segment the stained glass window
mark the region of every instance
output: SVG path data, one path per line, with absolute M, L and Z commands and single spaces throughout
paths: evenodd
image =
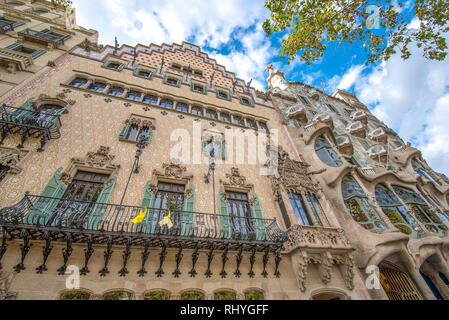
M 315 150 L 317 154 L 321 161 L 322 161 L 329 166 L 334 167 L 338 167 L 342 165 L 342 163 L 338 155 L 332 148 L 330 144 L 326 138 L 322 136 L 321 136 L 316 139 L 315 146 Z
M 356 222 L 366 229 L 372 232 L 379 233 L 386 229 L 386 227 L 384 223 L 379 217 L 369 202 L 364 192 L 360 186 L 352 176 L 348 175 L 343 178 L 342 185 L 343 198 L 346 206 L 348 210 Z
M 399 200 L 394 193 L 382 184 L 378 184 L 375 189 L 376 200 L 382 210 L 387 216 L 395 227 L 399 229 L 400 231 L 413 237 L 417 237 L 422 231 L 418 224 L 416 222 L 413 217 L 408 214 L 406 209 Z
M 418 219 L 425 225 L 426 229 L 434 233 L 441 235 L 445 235 L 448 229 L 442 222 L 435 212 L 431 210 L 422 197 L 413 191 L 413 190 L 402 187 L 396 186 L 392 186 L 395 192 L 410 208 Z

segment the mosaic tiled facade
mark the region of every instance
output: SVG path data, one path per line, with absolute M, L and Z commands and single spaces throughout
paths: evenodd
M 25 21 L 1 35 L 0 47 L 6 48 L 2 62 L 1 78 L 0 213 L 1 236 L 0 249 L 0 299 L 407 299 L 448 299 L 448 260 L 449 180 L 429 167 L 420 153 L 375 117 L 354 95 L 340 90 L 331 96 L 299 82 L 287 82 L 282 72 L 268 65 L 268 91 L 257 91 L 191 43 L 110 47 L 97 45 L 97 32 L 76 26 L 73 13 L 62 13 L 40 0 L 32 5 L 6 1 L 0 8 L 7 23 L 15 23 L 20 9 Z M 66 280 L 74 270 L 80 273 L 79 289 L 66 288 Z M 370 287 L 370 267 L 380 268 L 378 289 Z M 138 149 L 136 142 L 147 143 L 140 153 L 138 171 L 129 178 Z M 46 51 L 34 59 L 28 51 L 11 56 L 23 47 Z M 210 172 L 210 142 L 214 147 L 215 171 Z M 228 132 L 245 136 L 243 148 Z M 269 157 L 252 162 L 252 151 Z M 188 150 L 178 148 L 180 140 L 189 141 Z M 41 30 L 39 34 L 22 32 L 27 28 Z M 257 144 L 257 151 L 245 150 Z

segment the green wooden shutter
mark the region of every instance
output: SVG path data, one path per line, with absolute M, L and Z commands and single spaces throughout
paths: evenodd
M 228 100 L 231 100 L 232 96 L 231 97 L 231 92 L 229 89 L 227 96 Z
M 222 159 L 226 159 L 227 154 L 226 153 L 226 143 L 224 140 L 221 144 L 221 147 Z
M 123 139 L 126 140 L 127 136 L 131 126 L 130 123 L 126 123 L 122 129 L 119 135 L 119 139 Z
M 154 76 L 155 72 L 153 71 L 151 72 L 150 73 L 148 77 L 148 79 L 152 78 Z
M 164 75 L 163 82 L 166 83 L 167 83 L 167 79 L 168 77 L 166 73 L 164 73 Z
M 21 49 L 23 45 L 19 43 L 14 43 L 10 45 L 5 48 L 9 50 L 19 51 Z
M 104 67 L 108 67 L 109 63 L 110 63 L 110 59 L 108 57 L 108 60 L 107 58 L 103 64 Z
M 216 97 L 219 98 L 219 91 L 216 87 Z
M 30 111 L 34 111 L 34 109 L 33 102 L 34 98 L 30 98 L 21 106 L 11 114 L 8 118 L 8 120 L 13 121 L 11 122 L 21 123 L 27 118 L 31 115 Z
M 124 63 L 122 63 L 118 68 L 119 71 L 121 71 L 125 68 L 126 64 Z
M 254 106 L 254 102 L 252 98 L 248 98 L 250 105 L 250 106 Z
M 194 91 L 194 83 L 191 81 L 190 85 L 191 89 L 191 91 Z
M 177 85 L 179 88 L 181 85 L 181 81 L 183 80 L 179 79 L 178 78 Z
M 138 74 L 139 76 L 139 68 L 137 67 L 136 66 L 133 72 L 133 74 L 137 76 Z
M 219 192 L 220 212 L 221 234 L 222 238 L 225 238 L 230 239 L 232 235 L 230 222 L 229 211 L 228 213 L 227 203 L 222 192 L 222 191 Z
M 183 207 L 183 211 L 181 214 L 181 235 L 184 236 L 191 236 L 193 235 L 194 227 L 194 213 L 193 213 L 195 209 L 195 189 L 193 186 L 192 189 L 188 196 L 184 199 Z
M 209 155 L 207 151 L 207 141 L 204 137 L 203 139 L 202 146 L 203 154 L 208 155 Z
M 206 94 L 207 94 L 208 90 L 208 87 L 206 83 L 203 87 L 203 93 Z
M 145 142 L 149 144 L 151 140 L 153 132 L 154 131 L 150 128 L 148 132 L 147 137 L 145 141 Z
M 153 209 L 155 200 L 155 196 L 153 192 L 150 187 L 150 182 L 149 180 L 146 184 L 141 204 L 141 208 L 146 207 L 148 208 L 147 213 L 142 223 L 138 223 L 136 227 L 136 232 L 138 232 L 149 233 L 151 229 L 152 223 L 157 223 L 157 221 L 153 221 L 154 211 Z M 157 214 L 156 217 L 157 219 Z
M 24 219 L 24 224 L 41 225 L 46 225 L 51 217 L 53 210 L 56 206 L 64 194 L 66 188 L 65 184 L 61 180 L 60 175 L 62 171 L 63 167 L 59 167 L 56 171 L 44 189 L 40 196 L 43 197 L 49 197 L 47 198 L 40 198 L 34 203 L 33 208 Z
M 68 108 L 69 105 L 68 105 L 63 108 L 59 108 L 61 109 L 55 111 L 51 117 L 50 120 L 45 122 L 44 126 L 48 128 L 49 127 L 53 124 L 58 123 L 54 121 L 57 119 L 58 115 L 59 116 L 65 112 Z
M 107 208 L 107 204 L 109 201 L 112 192 L 115 186 L 117 179 L 117 174 L 115 174 L 111 182 L 104 187 L 103 188 L 96 202 L 91 211 L 87 227 L 88 230 L 98 230 L 98 225 L 103 215 Z
M 263 218 L 263 215 L 258 196 L 256 194 L 255 199 L 255 200 L 252 206 L 251 207 L 251 212 L 252 216 L 255 220 L 254 221 L 254 227 L 256 235 L 256 240 L 259 241 L 264 241 L 268 240 L 268 237 Z

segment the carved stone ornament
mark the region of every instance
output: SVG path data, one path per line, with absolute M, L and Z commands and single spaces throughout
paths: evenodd
M 226 198 L 226 194 L 225 190 L 235 190 L 244 192 L 248 193 L 248 200 L 251 206 L 254 203 L 255 199 L 254 184 L 247 183 L 247 179 L 239 173 L 239 169 L 234 167 L 231 170 L 231 174 L 226 174 L 227 181 L 220 180 L 221 187 L 223 196 Z
M 88 38 L 87 38 L 82 42 L 78 45 L 78 46 L 85 50 L 87 52 L 93 51 L 97 52 L 101 52 L 102 48 L 103 50 L 103 45 L 99 45 L 95 43 L 88 40 Z
M 84 158 L 72 158 L 71 163 L 67 170 L 61 174 L 61 179 L 64 183 L 68 185 L 71 181 L 74 176 L 79 169 L 94 169 L 101 173 L 106 173 L 110 174 L 110 179 L 105 183 L 107 183 L 112 179 L 115 174 L 120 169 L 120 165 L 112 163 L 116 156 L 110 154 L 110 147 L 104 146 L 100 146 L 96 152 L 88 152 Z
M 303 161 L 292 160 L 286 152 L 279 145 L 278 154 L 278 174 L 270 176 L 271 183 L 273 194 L 278 197 L 282 186 L 285 190 L 297 193 L 307 192 L 318 193 L 320 189 L 318 182 L 314 182 L 310 176 L 319 172 L 309 172 L 310 165 Z
M 9 273 L 9 274 L 3 271 L 0 271 L 0 300 L 15 300 L 17 297 L 17 293 L 13 292 L 10 291 L 11 284 L 15 277 L 16 273 Z
M 5 167 L 9 167 L 8 173 L 17 174 L 19 174 L 22 170 L 22 169 L 19 165 L 19 164 L 24 158 L 27 153 L 28 152 L 2 147 L 0 147 L 0 165 L 4 166 Z
M 150 188 L 155 195 L 157 192 L 157 186 L 160 181 L 172 182 L 185 183 L 185 196 L 189 195 L 192 189 L 193 175 L 186 174 L 187 168 L 183 166 L 173 159 L 169 164 L 165 163 L 162 166 L 162 171 L 155 169 L 153 171 L 151 180 L 150 184 Z

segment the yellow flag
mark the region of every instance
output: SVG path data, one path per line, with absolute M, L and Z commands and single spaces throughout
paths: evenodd
M 138 223 L 141 223 L 144 219 L 146 215 L 147 211 L 147 207 L 145 207 L 140 210 L 140 214 L 131 221 L 136 224 Z
M 158 223 L 160 227 L 164 226 L 165 224 L 169 230 L 172 226 L 173 228 L 173 224 L 171 220 L 171 213 L 169 209 L 168 211 L 168 215 L 166 216 Z

